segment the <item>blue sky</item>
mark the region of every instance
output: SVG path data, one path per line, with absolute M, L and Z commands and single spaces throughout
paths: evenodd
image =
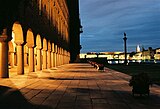
M 123 33 L 126 32 L 128 40 L 127 41 L 127 46 L 128 52 L 135 51 L 138 44 L 146 49 L 149 47 L 156 48 L 160 47 L 160 0 L 79 0 L 80 4 L 80 13 L 81 23 L 83 27 L 83 32 L 80 37 L 82 46 L 81 53 L 92 52 L 100 52 L 119 51 L 123 51 Z

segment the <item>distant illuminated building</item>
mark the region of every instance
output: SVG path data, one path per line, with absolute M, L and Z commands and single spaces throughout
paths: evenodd
M 136 50 L 136 52 L 140 52 L 141 50 L 140 49 L 140 45 L 137 45 Z
M 156 60 L 160 60 L 160 48 L 157 48 L 155 52 L 156 52 L 154 56 L 154 57 Z
M 128 62 L 139 62 L 137 63 L 144 62 L 160 63 L 160 48 L 152 49 L 150 46 L 149 48 L 145 50 L 143 47 L 141 52 L 140 50 L 140 46 L 138 44 L 137 47 L 136 52 L 127 53 L 127 58 Z M 98 57 L 99 58 L 106 58 L 109 64 L 114 64 L 123 63 L 125 58 L 125 54 L 122 52 L 103 52 L 99 53 L 98 54 L 99 54 Z M 90 53 L 86 53 L 80 54 L 80 58 L 83 59 L 97 58 L 97 56 L 96 54 L 98 53 L 93 53 L 94 52 Z

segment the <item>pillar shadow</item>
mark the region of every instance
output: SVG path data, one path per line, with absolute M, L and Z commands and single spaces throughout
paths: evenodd
M 98 94 L 102 96 L 96 96 L 95 99 L 97 99 L 101 98 L 105 99 L 109 101 L 110 101 L 114 100 L 112 101 L 123 102 L 131 102 L 135 104 L 139 104 L 139 103 L 144 105 L 148 105 L 149 102 L 151 104 L 149 105 L 159 104 L 160 96 L 155 94 L 151 92 L 150 96 L 145 95 L 141 96 L 138 94 L 134 96 L 132 96 L 132 92 L 131 91 L 115 90 L 104 90 L 98 89 L 82 88 L 72 88 L 69 90 L 73 90 L 77 92 L 78 93 L 84 94 L 89 93 L 91 97 L 92 94 L 98 95 Z M 94 97 L 93 98 L 94 100 Z
M 30 103 L 21 93 L 19 90 L 4 86 L 0 86 L 0 109 L 39 109 L 37 108 L 44 109 L 53 109 L 50 107 L 41 105 L 41 106 Z

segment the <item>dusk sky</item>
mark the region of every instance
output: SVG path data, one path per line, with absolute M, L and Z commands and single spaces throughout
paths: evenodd
M 126 32 L 127 36 L 127 48 L 128 52 L 135 51 L 136 51 L 136 46 L 139 44 L 142 48 L 142 46 L 146 49 L 149 47 L 155 48 L 159 48 L 160 46 L 160 0 L 79 0 L 80 2 L 80 13 L 81 23 L 83 27 L 83 32 L 80 37 L 82 46 L 81 53 L 92 52 L 101 52 L 120 51 L 124 51 L 123 42 L 123 33 Z

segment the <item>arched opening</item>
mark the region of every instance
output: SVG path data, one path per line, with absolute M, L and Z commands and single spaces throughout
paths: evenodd
M 27 38 L 26 39 L 28 48 L 29 47 L 34 47 L 35 46 L 34 43 L 34 37 L 33 33 L 31 29 L 28 29 L 27 34 Z
M 41 36 L 38 34 L 36 38 L 36 48 L 37 48 L 41 49 L 42 47 Z
M 11 41 L 13 45 L 14 53 L 14 65 L 17 66 L 17 52 L 16 54 L 17 50 L 17 49 L 15 41 L 15 34 L 12 30 L 12 40 Z
M 18 23 L 20 22 L 15 22 L 13 25 L 12 29 L 14 34 L 14 39 L 16 40 L 14 40 L 16 44 L 23 44 L 24 40 L 23 36 L 23 32 L 21 24 Z M 12 35 L 12 37 L 13 37 L 13 36 Z
M 15 42 L 16 46 L 17 61 L 17 73 L 21 75 L 22 74 L 24 74 L 24 60 L 23 56 L 24 54 L 23 50 L 23 46 L 22 46 L 24 42 L 23 32 L 21 24 L 19 22 L 15 22 L 13 25 L 12 29 L 12 33 L 13 41 Z
M 26 40 L 28 49 L 29 49 L 29 72 L 34 72 L 35 71 L 34 64 L 34 45 L 35 47 L 34 42 L 34 37 L 33 33 L 31 29 L 28 29 L 27 34 Z

